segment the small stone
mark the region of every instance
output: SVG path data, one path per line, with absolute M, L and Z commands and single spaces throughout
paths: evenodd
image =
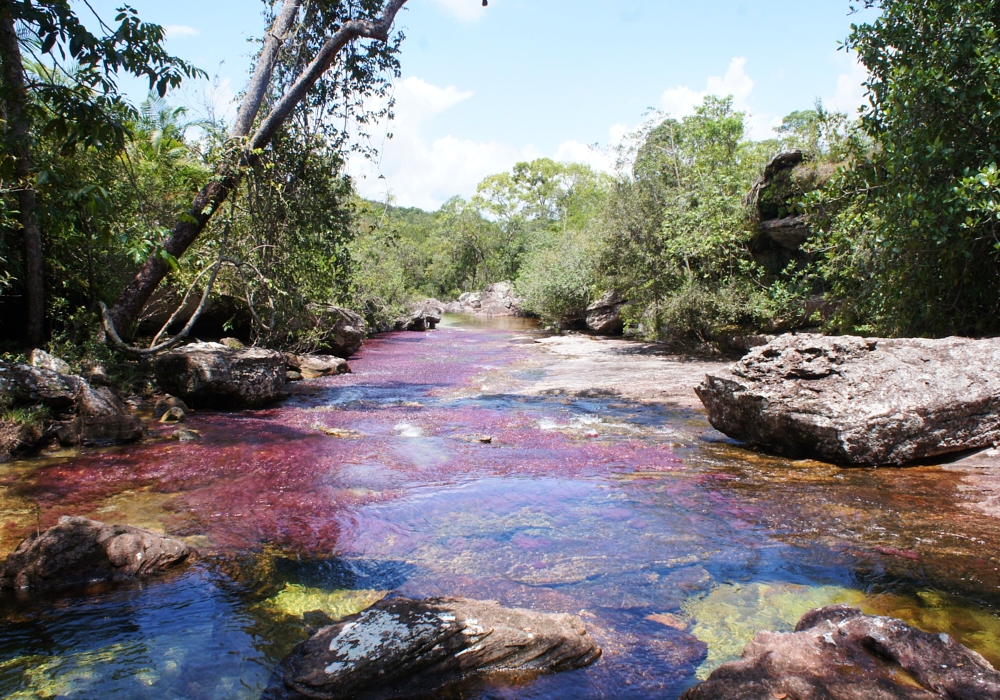
M 363 437 L 361 433 L 351 430 L 317 425 L 316 428 L 321 432 L 331 437 L 343 439 L 357 439 Z
M 483 435 L 485 436 L 480 436 L 478 439 L 479 442 L 485 444 L 490 444 L 494 441 L 492 436 L 487 436 Z
M 237 338 L 227 337 L 222 339 L 218 342 L 226 347 L 230 349 L 237 350 L 241 350 L 246 348 L 245 344 Z
M 300 372 L 292 370 L 288 370 L 286 373 L 286 380 L 289 382 L 293 382 L 302 381 L 304 378 Z

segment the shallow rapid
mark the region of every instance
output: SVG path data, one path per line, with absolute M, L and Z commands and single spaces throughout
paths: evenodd
M 525 326 L 463 323 L 426 333 L 396 333 L 370 341 L 351 363 L 353 374 L 299 383 L 291 399 L 270 410 L 232 414 L 197 412 L 185 425 L 203 436 L 193 443 L 171 440 L 172 427 L 155 427 L 151 439 L 132 447 L 61 453 L 0 465 L 0 555 L 6 555 L 23 536 L 68 514 L 161 529 L 196 546 L 204 556 L 181 573 L 124 586 L 99 586 L 67 596 L 0 596 L 0 696 L 18 698 L 257 698 L 279 662 L 307 634 L 301 615 L 318 608 L 336 619 L 362 609 L 388 594 L 469 596 L 544 611 L 579 613 L 604 649 L 604 657 L 590 668 L 526 681 L 518 688 L 470 683 L 449 698 L 674 698 L 718 665 L 735 657 L 758 629 L 788 630 L 807 609 L 840 601 L 901 618 L 929 631 L 950 633 L 997 665 L 1000 659 L 1000 522 L 976 509 L 960 473 L 933 466 L 904 469 L 846 470 L 815 462 L 792 462 L 746 451 L 715 432 L 691 404 L 627 400 L 628 392 L 532 391 L 553 375 L 557 360 Z M 622 353 L 614 362 L 626 377 L 634 355 Z M 662 357 L 665 373 L 677 365 Z

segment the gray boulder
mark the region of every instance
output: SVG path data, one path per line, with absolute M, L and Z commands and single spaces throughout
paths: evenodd
M 312 326 L 311 334 L 317 338 L 316 348 L 342 358 L 348 358 L 359 351 L 363 344 L 366 332 L 366 323 L 360 315 L 344 308 L 328 305 L 310 305 L 309 310 L 310 322 Z
M 895 619 L 863 615 L 859 610 L 840 605 L 811 611 L 802 618 L 793 633 L 760 632 L 744 649 L 742 659 L 725 664 L 714 671 L 707 680 L 685 692 L 680 700 L 771 700 L 776 697 L 803 700 L 992 700 L 1000 697 L 1000 676 L 983 657 L 960 644 L 948 635 L 923 632 Z
M 925 458 L 992 445 L 1000 439 L 1000 339 L 978 340 L 951 338 L 936 340 L 785 335 L 753 350 L 726 370 L 708 375 L 696 391 L 713 426 L 733 438 L 790 457 L 812 457 L 836 463 L 855 465 L 898 465 Z
M 501 282 L 485 286 L 480 302 L 479 313 L 490 316 L 522 316 L 522 301 L 515 293 L 512 285 L 508 282 Z
M 304 697 L 330 699 L 375 700 L 431 694 L 451 683 L 472 676 L 528 671 L 552 672 L 588 666 L 600 656 L 600 650 L 577 617 L 564 614 L 546 614 L 500 607 L 497 603 L 462 599 L 430 599 L 421 601 L 397 598 L 381 601 L 369 609 L 318 631 L 312 638 L 300 645 L 278 669 L 285 688 L 270 697 Z
M 324 376 L 342 374 L 351 372 L 348 362 L 343 358 L 327 355 L 310 354 L 306 355 L 296 355 L 285 352 L 286 368 L 299 374 L 301 379 L 311 379 Z
M 622 335 L 624 328 L 621 310 L 627 302 L 618 292 L 612 290 L 606 293 L 599 299 L 590 305 L 586 311 L 586 325 L 589 330 L 600 335 Z
M 25 539 L 7 558 L 0 571 L 0 589 L 20 589 L 51 590 L 74 587 L 97 581 L 117 581 L 159 573 L 180 564 L 192 554 L 192 550 L 182 542 L 151 531 L 124 525 L 110 525 L 80 517 L 63 516 L 55 526 Z
M 428 299 L 424 301 L 412 304 L 408 315 L 399 319 L 396 324 L 396 329 L 418 332 L 433 330 L 441 320 L 441 315 L 445 309 L 445 305 L 435 299 Z
M 31 351 L 28 358 L 29 364 L 33 367 L 49 370 L 62 374 L 69 374 L 71 369 L 68 363 L 63 360 L 52 355 L 41 349 L 37 348 Z
M 145 423 L 138 417 L 130 415 L 103 415 L 101 416 L 79 416 L 61 425 L 56 433 L 60 443 L 64 445 L 76 445 L 95 446 L 137 442 L 147 433 Z
M 279 352 L 258 348 L 234 350 L 217 343 L 193 343 L 159 355 L 153 364 L 157 382 L 166 392 L 179 397 L 188 405 L 227 408 L 258 407 L 281 398 L 285 395 L 286 368 L 284 356 Z

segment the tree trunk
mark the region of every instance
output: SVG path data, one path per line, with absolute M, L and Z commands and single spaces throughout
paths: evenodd
M 24 244 L 25 287 L 28 309 L 27 341 L 34 347 L 38 347 L 44 342 L 45 332 L 44 276 L 41 235 L 36 216 L 36 194 L 33 188 L 34 163 L 32 159 L 30 125 L 25 115 L 29 97 L 25 82 L 23 63 L 17 36 L 8 3 L 2 2 L 0 6 L 0 58 L 2 62 L 3 94 L 8 124 L 8 141 L 15 160 L 15 173 L 18 183 L 18 206 Z
M 189 215 L 177 223 L 161 248 L 178 259 L 204 230 L 212 215 L 238 185 L 241 170 L 254 164 L 258 158 L 253 152 L 265 148 L 306 94 L 332 64 L 338 53 L 353 40 L 364 37 L 387 42 L 395 16 L 408 0 L 389 0 L 380 18 L 374 22 L 354 20 L 346 23 L 326 41 L 311 63 L 306 67 L 286 94 L 279 100 L 235 159 L 220 166 L 218 176 L 206 185 L 196 197 Z M 276 18 L 238 114 L 232 135 L 238 138 L 245 137 L 255 120 L 271 77 L 281 44 L 294 22 L 302 0 L 285 0 L 282 10 Z M 128 334 L 155 290 L 170 270 L 166 262 L 155 251 L 121 293 L 111 310 L 111 320 L 121 336 Z

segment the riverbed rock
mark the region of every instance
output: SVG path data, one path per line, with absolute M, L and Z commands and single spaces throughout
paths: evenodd
M 444 312 L 449 313 L 460 313 L 477 314 L 491 316 L 522 316 L 522 301 L 516 294 L 510 282 L 499 282 L 486 286 L 482 292 L 464 292 L 456 301 L 445 305 Z
M 83 380 L 77 376 L 61 374 L 56 371 L 0 361 L 0 399 L 5 403 L 15 405 L 29 405 L 42 404 L 57 410 L 67 410 L 73 408 Z
M 404 330 L 416 332 L 422 332 L 434 329 L 441 320 L 441 314 L 444 313 L 445 305 L 435 299 L 428 299 L 424 301 L 412 304 L 408 315 L 399 319 L 396 324 L 397 330 Z
M 760 632 L 745 648 L 741 659 L 725 664 L 714 671 L 707 680 L 685 692 L 680 700 L 771 700 L 778 697 L 799 700 L 992 700 L 1000 697 L 1000 674 L 979 654 L 965 647 L 946 634 L 926 633 L 893 618 L 868 616 L 849 606 L 837 605 L 811 611 L 801 618 L 793 633 Z
M 184 401 L 174 396 L 167 395 L 158 399 L 155 403 L 153 409 L 153 417 L 159 419 L 172 408 L 178 408 L 186 414 L 190 413 L 191 410 Z
M 258 348 L 233 350 L 217 343 L 193 343 L 159 355 L 154 362 L 155 375 L 160 387 L 191 405 L 224 408 L 258 407 L 283 397 L 286 377 L 285 358 L 280 352 Z
M 628 302 L 616 291 L 612 290 L 606 293 L 599 299 L 590 305 L 586 311 L 586 325 L 589 330 L 599 335 L 621 335 L 624 329 L 624 325 L 622 317 L 622 308 Z
M 564 614 L 546 614 L 520 609 L 503 608 L 494 602 L 454 598 L 418 600 L 396 598 L 383 600 L 363 612 L 322 629 L 295 650 L 278 669 L 289 697 L 365 700 L 376 700 L 430 694 L 453 682 L 475 675 L 490 675 L 514 672 L 552 672 L 588 666 L 600 656 L 600 650 L 578 617 Z
M 348 362 L 344 359 L 336 356 L 311 354 L 307 355 L 293 355 L 285 353 L 286 366 L 299 373 L 303 379 L 311 379 L 320 377 L 347 373 L 351 372 Z
M 79 445 L 94 446 L 129 443 L 138 441 L 145 435 L 146 429 L 145 423 L 138 417 L 126 414 L 117 415 L 79 416 L 65 423 L 59 427 L 56 434 L 60 443 L 67 446 Z
M 366 332 L 366 323 L 360 315 L 347 309 L 330 305 L 314 304 L 309 306 L 309 315 L 312 328 L 311 332 L 316 338 L 316 349 L 344 358 L 348 358 L 359 351 L 363 344 Z
M 724 371 L 710 373 L 696 390 L 714 427 L 735 439 L 790 457 L 811 457 L 847 465 L 899 465 L 926 458 L 988 446 L 1000 440 L 1000 339 L 891 339 L 805 335 L 784 335 L 754 350 Z
M 0 572 L 0 589 L 54 590 L 73 587 L 97 581 L 118 581 L 160 573 L 181 563 L 190 557 L 193 551 L 182 542 L 155 532 L 125 525 L 111 525 L 81 517 L 63 516 L 55 526 L 25 539 L 7 558 Z

